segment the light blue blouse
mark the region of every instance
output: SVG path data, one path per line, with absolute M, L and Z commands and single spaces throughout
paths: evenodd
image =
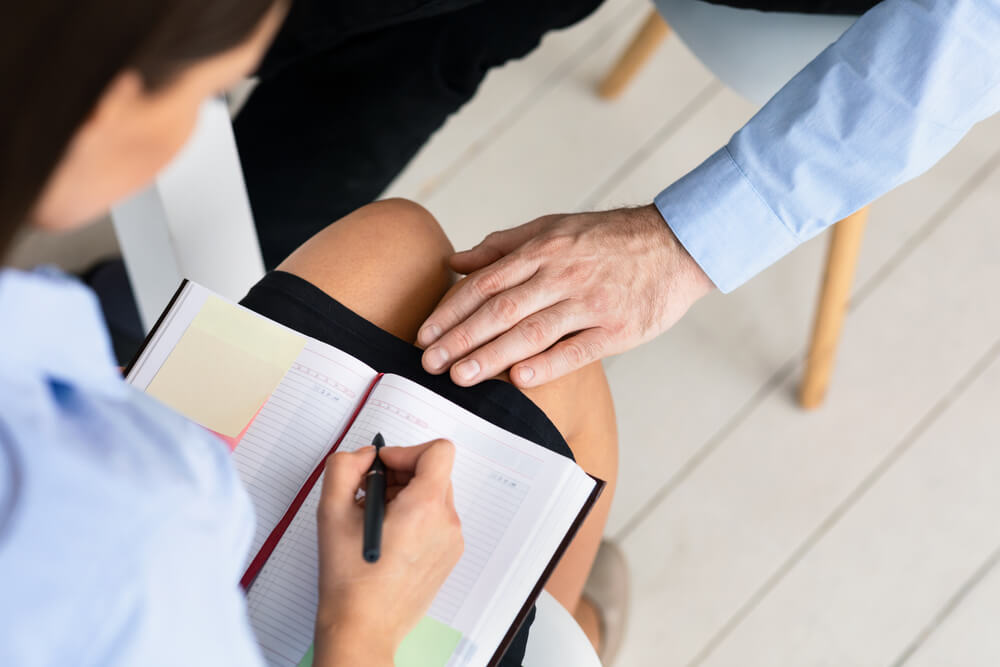
M 656 205 L 676 236 L 722 292 L 729 292 L 812 236 L 892 189 L 924 172 L 955 146 L 974 124 L 1000 111 L 1000 0 L 885 0 L 865 14 L 786 85 L 723 148 L 656 197 Z
M 125 384 L 119 375 L 95 297 L 75 281 L 51 272 L 25 273 L 5 269 L 0 276 L 0 665 L 262 665 L 247 619 L 244 596 L 238 585 L 253 530 L 252 509 L 223 445 L 212 436 Z

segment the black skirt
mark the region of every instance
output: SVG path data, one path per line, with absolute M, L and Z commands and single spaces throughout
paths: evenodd
M 436 376 L 425 373 L 420 362 L 422 351 L 367 321 L 304 279 L 285 272 L 275 271 L 269 273 L 255 285 L 240 304 L 301 333 L 329 344 L 353 356 L 380 372 L 398 374 L 416 382 L 498 426 L 570 458 L 572 454 L 566 441 L 542 410 L 511 384 L 497 380 L 489 380 L 468 388 L 456 386 L 447 375 Z M 533 608 L 500 664 L 504 667 L 522 665 L 529 629 L 535 613 Z

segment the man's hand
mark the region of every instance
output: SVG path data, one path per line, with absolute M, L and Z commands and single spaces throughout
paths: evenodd
M 619 353 L 649 340 L 673 325 L 696 300 L 715 287 L 676 239 L 654 206 L 595 213 L 545 216 L 516 228 L 490 234 L 476 247 L 451 257 L 452 269 L 468 275 L 442 301 L 419 330 L 418 343 L 427 348 L 422 363 L 427 372 L 442 373 L 450 368 L 453 382 L 467 387 L 511 368 L 511 380 L 521 388 L 540 385 L 608 355 Z
M 356 452 L 335 454 L 328 459 L 318 513 L 319 553 L 319 604 L 316 621 L 314 665 L 391 665 L 400 642 L 425 614 L 436 594 L 462 554 L 463 542 L 450 477 L 456 450 L 449 441 L 439 440 L 413 447 L 384 447 L 379 453 L 387 469 L 387 504 L 383 527 L 382 552 L 379 561 L 370 564 L 362 559 L 363 511 L 355 501 L 355 494 L 375 456 L 370 446 Z

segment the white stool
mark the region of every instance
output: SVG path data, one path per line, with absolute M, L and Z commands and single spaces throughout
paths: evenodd
M 523 667 L 552 667 L 565 665 L 575 667 L 600 667 L 601 663 L 590 642 L 571 614 L 547 592 L 543 591 L 536 602 L 537 613 L 530 630 Z

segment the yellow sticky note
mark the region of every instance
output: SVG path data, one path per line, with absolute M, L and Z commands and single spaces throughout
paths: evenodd
M 275 389 L 306 343 L 304 337 L 214 296 L 210 295 L 148 387 L 146 392 L 193 421 L 225 436 L 234 437 L 240 434 Z

